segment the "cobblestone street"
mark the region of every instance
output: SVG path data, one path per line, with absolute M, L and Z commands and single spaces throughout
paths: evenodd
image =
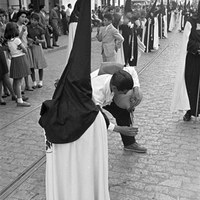
M 141 87 L 143 94 L 143 102 L 136 108 L 135 115 L 135 124 L 139 126 L 139 133 L 137 137 L 138 143 L 143 145 L 148 148 L 147 154 L 139 154 L 124 151 L 119 133 L 108 132 L 109 154 L 109 185 L 111 200 L 200 200 L 200 120 L 188 122 L 182 122 L 183 113 L 171 114 L 170 107 L 177 66 L 178 66 L 180 61 L 178 57 L 181 44 L 182 34 L 175 31 L 169 34 L 169 38 L 160 40 L 160 49 L 156 52 L 152 52 L 141 56 L 137 70 L 139 75 Z M 43 101 L 51 98 L 54 90 L 54 80 L 59 78 L 66 64 L 65 58 L 67 37 L 62 36 L 60 39 L 61 49 L 45 52 L 49 67 L 45 70 L 44 87 L 31 92 L 26 92 L 32 107 L 26 108 L 20 108 L 8 98 L 6 99 L 7 105 L 0 108 L 0 189 L 2 196 L 2 200 L 45 200 L 45 164 L 41 163 L 41 167 L 37 168 L 23 181 L 18 181 L 27 171 L 29 167 L 45 154 L 45 148 L 43 132 L 38 123 L 40 107 Z M 93 38 L 92 41 L 92 71 L 96 69 L 100 66 L 101 58 L 101 44 Z M 9 188 L 5 188 L 14 181 L 16 181 L 16 188 L 9 192 Z M 3 197 L 4 191 L 8 194 L 6 198 Z

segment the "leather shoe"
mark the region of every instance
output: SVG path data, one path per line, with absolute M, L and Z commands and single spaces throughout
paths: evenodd
M 27 102 L 23 102 L 21 103 L 17 102 L 17 106 L 20 107 L 30 107 L 31 105 L 31 104 Z
M 183 121 L 190 121 L 191 119 L 191 115 L 189 111 L 187 111 L 185 115 L 183 117 Z

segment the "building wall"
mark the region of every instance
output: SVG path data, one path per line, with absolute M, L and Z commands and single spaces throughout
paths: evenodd
M 7 0 L 0 0 L 0 8 L 2 8 L 6 10 L 7 8 Z

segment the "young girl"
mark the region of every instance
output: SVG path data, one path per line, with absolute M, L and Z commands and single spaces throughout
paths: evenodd
M 10 76 L 10 78 L 13 78 L 13 87 L 14 91 L 17 96 L 17 106 L 28 107 L 30 106 L 30 103 L 23 101 L 21 93 L 22 79 L 27 76 L 31 73 L 27 66 L 28 66 L 27 58 L 25 54 L 27 51 L 23 44 L 18 36 L 19 36 L 19 31 L 16 23 L 12 22 L 11 22 L 6 25 L 5 33 L 5 37 L 8 41 L 8 46 L 10 51 L 11 57 Z
M 33 87 L 31 88 L 35 89 L 36 87 L 41 88 L 43 85 L 43 69 L 47 67 L 47 64 L 44 55 L 41 45 L 41 43 L 45 43 L 45 39 L 44 30 L 38 25 L 39 21 L 39 15 L 35 13 L 33 13 L 30 20 L 31 24 L 29 25 L 28 26 L 28 39 L 31 46 L 31 49 L 33 58 L 33 62 L 34 66 L 31 69 L 32 74 L 31 75 L 33 83 Z M 35 69 L 38 69 L 39 71 L 39 82 L 37 86 L 35 74 Z

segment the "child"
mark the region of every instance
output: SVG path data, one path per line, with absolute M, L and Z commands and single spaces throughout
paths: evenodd
M 27 59 L 25 54 L 27 51 L 23 44 L 18 36 L 19 36 L 19 31 L 16 23 L 12 22 L 11 22 L 6 25 L 5 33 L 5 37 L 8 41 L 8 46 L 10 51 L 11 57 L 10 76 L 10 78 L 13 78 L 13 87 L 14 91 L 17 96 L 17 106 L 28 107 L 30 106 L 30 103 L 23 101 L 21 93 L 22 79 L 27 76 L 31 73 L 27 66 L 28 66 L 28 64 Z
M 35 13 L 33 13 L 30 20 L 31 24 L 27 26 L 28 30 L 28 38 L 30 46 L 32 52 L 33 60 L 33 65 L 35 65 L 31 69 L 32 74 L 31 75 L 33 83 L 32 89 L 36 89 L 36 87 L 41 88 L 43 85 L 43 69 L 47 67 L 47 64 L 44 55 L 41 45 L 41 43 L 45 43 L 45 39 L 44 30 L 38 25 L 39 21 L 39 15 Z M 37 86 L 35 74 L 35 69 L 38 69 L 39 71 L 39 82 Z
M 119 32 L 112 24 L 112 15 L 108 13 L 104 15 L 103 24 L 104 22 L 105 27 L 99 28 L 98 27 L 97 34 L 96 38 L 97 36 L 98 41 L 102 42 L 102 54 L 103 62 L 116 62 L 116 57 L 117 51 L 121 46 L 121 44 L 123 41 L 124 40 L 122 36 Z

